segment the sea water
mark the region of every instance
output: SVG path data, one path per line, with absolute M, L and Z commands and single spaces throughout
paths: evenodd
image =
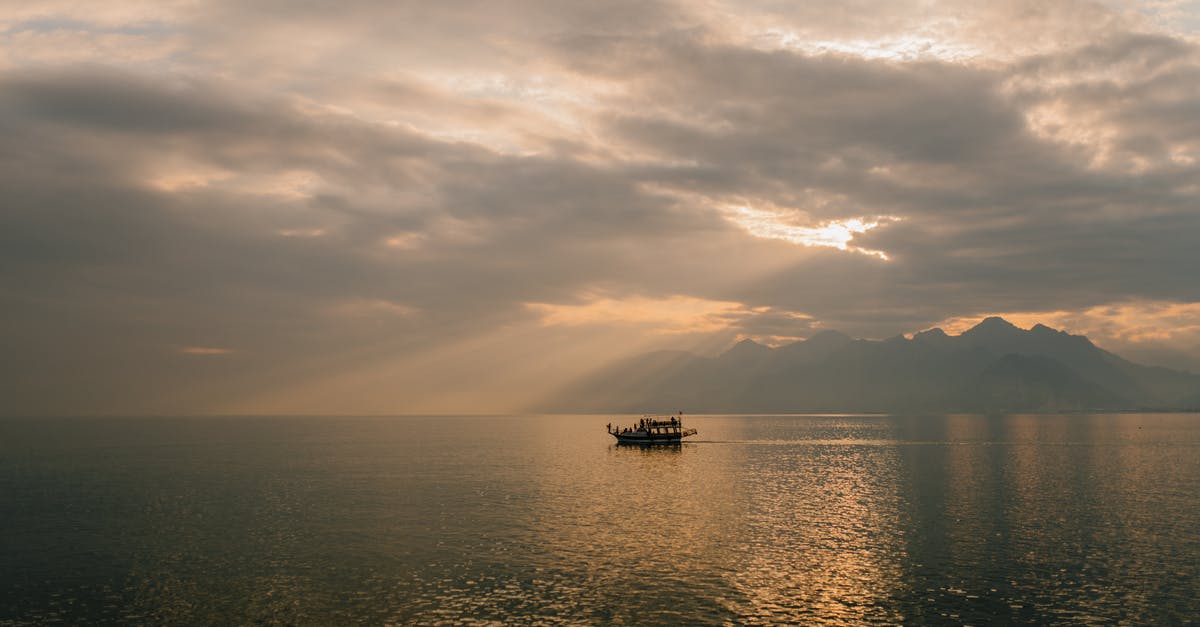
M 644 448 L 616 446 L 604 425 L 632 423 L 630 416 L 449 417 L 41 418 L 0 420 L 0 624 L 94 623 L 480 624 L 1034 623 L 1059 622 L 1170 624 L 1200 621 L 1200 414 L 979 416 L 684 416 L 700 434 L 678 447 Z

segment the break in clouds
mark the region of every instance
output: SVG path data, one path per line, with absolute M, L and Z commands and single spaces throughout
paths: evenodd
M 1145 363 L 1200 368 L 1200 79 L 1199 16 L 1187 3 L 1013 2 L 784 3 L 770 2 L 351 2 L 1 3 L 0 15 L 0 261 L 4 395 L 8 412 L 299 412 L 500 411 L 516 409 L 610 359 L 659 346 L 718 351 L 739 336 L 784 343 L 826 328 L 879 338 L 942 324 L 953 331 L 991 313 L 1088 334 L 1100 345 Z

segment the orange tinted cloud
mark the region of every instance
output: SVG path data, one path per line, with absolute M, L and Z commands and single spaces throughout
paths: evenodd
M 1200 303 L 1179 303 L 1156 301 L 1138 301 L 1098 306 L 1078 311 L 1007 312 L 986 314 L 1000 316 L 1020 327 L 1029 328 L 1039 323 L 1074 334 L 1085 335 L 1101 344 L 1180 343 L 1187 345 L 1200 343 Z M 987 316 L 951 317 L 937 325 L 952 334 L 960 333 L 972 327 Z
M 213 347 L 188 346 L 179 349 L 179 352 L 186 355 L 211 356 L 227 355 L 233 353 L 233 349 Z
M 755 314 L 756 310 L 740 302 L 711 300 L 680 295 L 663 298 L 653 298 L 638 296 L 622 298 L 593 297 L 580 304 L 527 303 L 526 307 L 539 315 L 544 326 L 612 325 L 633 325 L 649 327 L 659 333 L 702 333 L 718 331 L 730 328 L 739 320 Z

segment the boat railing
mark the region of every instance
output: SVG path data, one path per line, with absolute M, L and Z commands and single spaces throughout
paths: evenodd
M 643 418 L 648 425 L 655 426 L 669 426 L 682 424 L 682 416 L 672 416 L 668 417 L 656 416 L 643 416 Z
M 629 433 L 644 433 L 651 436 L 656 435 L 662 435 L 695 434 L 695 429 L 683 430 L 682 414 L 679 415 L 666 417 L 660 416 L 643 415 L 639 421 L 628 427 L 618 425 L 615 429 L 609 423 L 609 432 L 618 434 Z

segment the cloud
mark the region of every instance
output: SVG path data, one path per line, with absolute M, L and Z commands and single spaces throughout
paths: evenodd
M 564 326 L 628 324 L 646 326 L 656 333 L 709 333 L 731 328 L 741 319 L 756 314 L 742 303 L 726 301 L 714 301 L 678 295 L 655 299 L 635 296 L 621 299 L 592 297 L 579 304 L 527 303 L 526 307 L 539 315 L 542 324 L 549 326 Z
M 826 327 L 877 338 L 989 312 L 1041 312 L 1065 324 L 1073 314 L 1121 346 L 1191 342 L 1145 335 L 1160 324 L 1189 329 L 1196 288 L 1200 139 L 1200 59 L 1183 17 L 1149 8 L 1122 12 L 1091 2 L 909 2 L 836 5 L 768 2 L 623 2 L 594 5 L 530 0 L 498 6 L 470 1 L 388 4 L 354 0 L 331 7 L 317 3 L 110 3 L 80 19 L 69 2 L 0 6 L 0 271 L 5 353 L 17 356 L 2 372 L 13 411 L 204 411 L 219 397 L 222 409 L 287 409 L 291 390 L 332 411 L 354 389 L 364 411 L 496 409 L 505 388 L 532 387 L 635 347 L 711 345 L 742 336 L 778 343 Z M 465 363 L 507 364 L 530 347 L 556 368 L 495 385 L 462 380 Z M 182 359 L 180 347 L 232 347 L 237 359 Z M 1155 303 L 1180 307 L 1165 318 Z
M 209 356 L 215 356 L 228 355 L 234 352 L 231 348 L 209 347 L 189 346 L 178 349 L 180 353 L 186 355 Z

